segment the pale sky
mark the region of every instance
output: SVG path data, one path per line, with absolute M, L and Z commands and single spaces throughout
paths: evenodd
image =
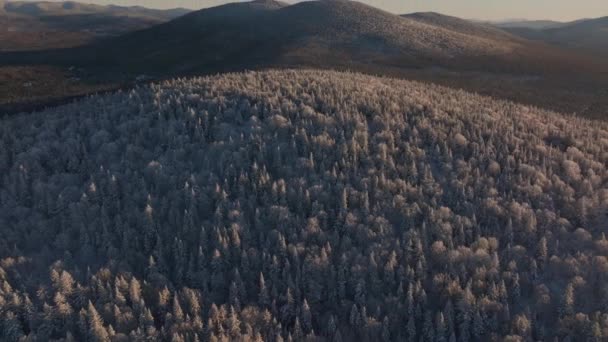
M 506 19 L 548 19 L 561 21 L 608 16 L 608 0 L 362 0 L 360 1 L 382 9 L 399 14 L 422 11 L 433 11 L 469 19 L 501 20 Z M 83 2 L 102 4 L 131 5 L 138 5 L 147 7 L 158 8 L 185 7 L 197 9 L 219 5 L 231 1 L 219 0 L 76 0 Z M 298 0 L 287 0 L 292 3 Z

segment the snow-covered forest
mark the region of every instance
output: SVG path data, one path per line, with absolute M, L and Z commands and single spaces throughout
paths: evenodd
M 251 72 L 193 79 L 180 79 L 116 94 L 98 96 L 39 113 L 21 115 L 0 119 L 0 341 L 283 341 L 602 341 L 608 338 L 608 204 L 608 126 L 436 86 L 354 74 L 312 70 Z

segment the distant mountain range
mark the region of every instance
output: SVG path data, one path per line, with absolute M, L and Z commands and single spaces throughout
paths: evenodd
M 38 17 L 47 16 L 81 15 L 90 14 L 104 14 L 116 16 L 125 16 L 146 17 L 169 20 L 190 12 L 190 10 L 182 8 L 178 8 L 165 10 L 152 9 L 139 6 L 129 6 L 131 7 L 111 5 L 106 6 L 91 4 L 87 4 L 71 1 L 60 2 L 38 1 L 8 1 L 2 0 L 0 3 L 0 13 L 22 16 Z
M 510 20 L 491 22 L 485 22 L 487 23 L 503 29 L 518 28 L 541 29 L 551 28 L 558 27 L 566 25 L 566 23 L 557 21 L 547 20 L 533 20 L 517 19 L 515 20 Z
M 0 1 L 0 50 L 26 50 L 74 46 L 89 42 L 98 37 L 117 35 L 132 31 L 147 28 L 174 19 L 189 12 L 185 9 L 156 10 L 138 6 L 126 7 L 110 5 L 104 6 L 74 2 L 18 1 Z
M 603 56 L 608 56 L 608 16 L 600 18 L 592 19 L 584 19 L 566 23 L 550 22 L 524 22 L 504 23 L 496 25 L 512 33 L 528 39 L 541 41 L 558 46 Z

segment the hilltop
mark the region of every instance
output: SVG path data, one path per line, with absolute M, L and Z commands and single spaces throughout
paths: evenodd
M 157 341 L 234 340 L 388 341 L 419 340 L 499 341 L 601 339 L 607 336 L 608 239 L 604 236 L 608 209 L 608 125 L 436 86 L 358 74 L 307 70 L 288 70 L 229 74 L 211 77 L 171 80 L 105 96 L 94 96 L 66 106 L 0 120 L 0 338 L 6 342 L 29 338 L 37 340 L 153 340 Z

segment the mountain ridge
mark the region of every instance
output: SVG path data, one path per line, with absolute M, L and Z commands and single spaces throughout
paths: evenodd
M 521 40 L 520 38 L 501 29 L 495 27 L 489 24 L 471 21 L 452 16 L 446 15 L 436 12 L 415 12 L 401 15 L 403 17 L 411 19 L 434 26 L 450 29 L 454 31 L 470 35 L 474 35 L 481 36 L 493 39 L 504 39 L 516 41 Z
M 141 53 L 136 52 L 139 61 L 163 62 L 158 56 L 167 52 L 166 46 L 174 47 L 173 53 L 182 55 L 183 59 L 191 59 L 195 54 L 190 50 L 179 52 L 180 44 L 195 47 L 207 44 L 213 45 L 216 53 L 229 60 L 231 56 L 225 56 L 231 48 L 223 46 L 212 37 L 220 36 L 236 45 L 240 44 L 252 47 L 249 51 L 254 55 L 267 55 L 260 47 L 268 47 L 268 42 L 273 41 L 275 52 L 288 50 L 288 54 L 276 53 L 271 58 L 286 59 L 297 54 L 296 59 L 306 58 L 306 49 L 314 50 L 314 54 L 331 55 L 337 51 L 359 55 L 362 60 L 372 58 L 379 51 L 394 58 L 436 58 L 446 60 L 459 56 L 472 55 L 492 55 L 507 52 L 519 44 L 516 40 L 498 42 L 487 37 L 470 35 L 402 17 L 353 1 L 336 0 L 302 2 L 287 6 L 273 2 L 234 3 L 197 11 L 162 25 L 111 40 L 106 43 L 107 48 L 119 51 L 116 47 L 127 46 L 139 42 Z M 117 60 L 112 63 L 122 62 Z
M 608 16 L 591 19 L 587 19 L 564 23 L 556 27 L 537 29 L 515 27 L 505 29 L 512 33 L 528 39 L 542 41 L 557 46 L 573 50 L 577 50 L 605 57 L 608 57 Z
M 24 1 L 2 0 L 0 7 L 4 14 L 22 15 L 29 16 L 54 15 L 67 15 L 101 13 L 105 13 L 143 15 L 153 16 L 166 19 L 173 19 L 184 14 L 192 11 L 184 8 L 175 8 L 164 10 L 154 9 L 138 6 L 100 5 L 83 3 L 74 1 L 60 1 L 56 2 L 46 1 Z

